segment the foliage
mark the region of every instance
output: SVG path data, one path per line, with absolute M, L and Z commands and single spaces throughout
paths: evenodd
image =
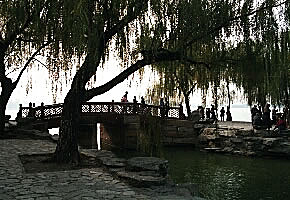
M 161 95 L 170 96 L 178 102 L 182 98 L 181 91 L 186 91 L 197 83 L 197 88 L 206 91 L 212 86 L 215 85 L 222 89 L 226 87 L 222 84 L 228 82 L 235 84 L 245 92 L 245 95 L 248 99 L 249 104 L 256 102 L 263 104 L 270 100 L 274 103 L 286 103 L 284 99 L 288 99 L 289 89 L 288 79 L 290 58 L 289 55 L 289 32 L 288 28 L 289 22 L 289 1 L 254 1 L 248 0 L 243 2 L 235 1 L 189 1 L 183 2 L 176 6 L 177 10 L 176 14 L 170 15 L 170 24 L 165 29 L 169 30 L 168 35 L 164 34 L 163 43 L 163 47 L 174 49 L 181 51 L 186 55 L 199 62 L 193 64 L 184 59 L 184 63 L 180 62 L 158 63 L 156 68 L 160 75 L 161 81 L 149 92 L 149 96 L 154 91 L 158 90 Z M 186 78 L 184 75 L 184 68 L 187 64 Z
M 138 136 L 138 140 L 137 145 L 138 150 L 151 156 L 161 156 L 162 150 L 162 144 L 161 146 L 163 134 L 162 133 L 162 123 L 163 123 L 161 119 L 148 115 L 147 115 L 140 119 L 141 121 L 140 125 L 141 127 L 140 132 Z

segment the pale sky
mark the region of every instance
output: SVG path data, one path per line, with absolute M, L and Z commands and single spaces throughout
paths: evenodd
M 50 81 L 48 77 L 48 70 L 44 67 L 40 67 L 39 70 L 33 70 L 33 72 L 29 73 L 26 71 L 23 75 L 20 82 L 15 90 L 12 95 L 8 104 L 6 114 L 12 115 L 12 119 L 16 117 L 16 113 L 18 112 L 20 102 L 24 106 L 28 106 L 29 102 L 34 102 L 38 107 L 43 101 L 45 105 L 53 104 L 53 94 L 51 90 L 51 86 Z M 146 65 L 145 70 L 142 82 L 140 83 L 138 72 L 135 72 L 134 76 L 134 80 L 132 80 L 132 75 L 126 80 L 107 92 L 92 99 L 92 101 L 100 102 L 104 101 L 109 102 L 113 100 L 116 102 L 120 102 L 122 96 L 124 95 L 125 91 L 128 91 L 128 100 L 131 101 L 133 100 L 133 96 L 136 96 L 138 101 L 140 102 L 140 97 L 145 95 L 147 88 L 151 86 L 154 80 L 154 76 L 152 75 L 150 67 Z M 117 75 L 122 71 L 115 63 L 109 61 L 108 65 L 110 68 L 105 66 L 104 70 L 100 68 L 97 72 L 97 78 L 99 78 L 98 85 L 104 84 L 105 83 Z M 199 92 L 195 92 L 191 98 L 191 109 L 196 109 L 198 105 L 201 105 L 201 96 Z M 62 94 L 57 94 L 56 103 L 63 103 L 64 98 L 68 91 L 70 86 L 70 84 L 67 86 L 63 86 L 63 90 Z M 26 93 L 27 83 L 32 75 L 32 89 L 29 90 L 28 94 Z M 235 116 L 233 112 L 233 117 L 240 121 L 241 120 L 248 121 L 248 116 Z M 207 98 L 207 105 L 210 105 L 212 103 L 210 98 Z M 243 111 L 245 115 L 248 115 L 246 111 Z M 244 102 L 235 102 L 241 104 Z M 211 93 L 208 94 L 210 97 Z

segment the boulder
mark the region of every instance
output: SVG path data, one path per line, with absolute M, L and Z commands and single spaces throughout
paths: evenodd
M 218 132 L 220 136 L 227 137 L 234 137 L 236 135 L 236 131 L 232 130 L 220 130 L 219 128 Z
M 137 172 L 144 171 L 153 171 L 159 173 L 160 175 L 165 177 L 168 173 L 168 165 L 169 165 L 167 160 L 165 160 L 155 157 L 136 157 L 129 159 L 127 162 L 126 170 L 129 171 Z
M 263 145 L 270 146 L 271 146 L 275 143 L 276 143 L 281 139 L 277 138 L 263 138 Z
M 103 162 L 101 163 L 107 167 L 114 168 L 118 168 L 125 167 L 126 165 L 126 159 L 120 158 L 113 158 L 101 157 L 103 158 L 98 158 Z
M 232 138 L 229 140 L 233 143 L 243 143 L 244 140 L 241 138 Z
M 198 122 L 200 120 L 200 116 L 199 111 L 193 111 L 190 116 L 189 119 L 191 121 Z
M 157 176 L 156 173 L 155 173 L 151 171 L 143 171 L 139 172 L 125 171 L 120 170 L 115 173 L 118 177 L 126 181 L 130 184 L 136 187 L 147 187 L 163 185 L 165 184 L 167 180 L 166 178 L 161 176 Z
M 111 157 L 116 157 L 116 156 L 113 152 L 105 150 L 99 150 L 101 151 L 96 151 L 96 157 L 99 158 L 106 157 L 113 158 Z
M 248 136 L 252 136 L 254 133 L 254 131 L 252 130 L 241 130 L 237 131 L 236 135 L 239 135 L 244 137 Z
M 234 149 L 233 147 L 226 147 L 222 149 L 222 152 L 228 153 L 232 153 Z

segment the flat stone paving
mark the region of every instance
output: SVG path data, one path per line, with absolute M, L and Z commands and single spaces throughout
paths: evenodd
M 34 173 L 25 173 L 21 162 L 18 155 L 46 153 L 52 153 L 55 149 L 55 144 L 45 140 L 0 140 L 0 200 L 10 200 L 15 199 L 36 200 L 74 200 L 79 199 L 83 200 L 102 199 L 118 199 L 123 200 L 132 199 L 162 199 L 166 200 L 195 199 L 200 199 L 184 194 L 177 194 L 175 189 L 172 187 L 164 186 L 152 188 L 135 188 L 112 177 L 112 175 L 106 172 L 101 168 L 94 168 L 65 171 Z

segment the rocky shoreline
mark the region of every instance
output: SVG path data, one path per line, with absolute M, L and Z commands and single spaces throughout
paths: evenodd
M 201 134 L 198 136 L 199 146 L 200 150 L 211 152 L 232 154 L 237 155 L 250 156 L 269 157 L 280 157 L 290 159 L 290 135 L 287 131 L 280 133 L 276 133 L 271 130 L 256 130 L 248 126 L 246 129 L 243 125 L 236 127 L 226 127 L 220 125 L 214 128 L 212 127 L 205 127 L 201 130 Z

